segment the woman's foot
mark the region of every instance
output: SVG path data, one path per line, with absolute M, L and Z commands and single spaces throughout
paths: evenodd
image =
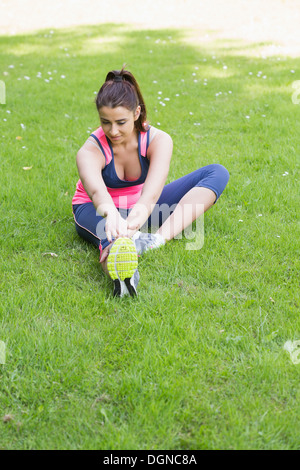
M 137 252 L 140 255 L 147 251 L 151 249 L 157 248 L 165 244 L 165 241 L 163 237 L 159 234 L 158 233 L 154 234 L 148 233 L 144 233 L 139 231 L 137 232 L 136 232 L 132 238 L 135 244 Z

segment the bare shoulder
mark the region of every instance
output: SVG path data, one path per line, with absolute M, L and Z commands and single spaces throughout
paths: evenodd
M 94 165 L 99 165 L 102 169 L 105 165 L 105 157 L 99 146 L 95 140 L 90 136 L 79 150 L 78 149 L 76 160 L 78 165 L 82 166 L 86 164 L 88 165 L 92 163 Z
M 161 169 L 164 164 L 168 169 L 171 158 L 173 150 L 173 142 L 171 136 L 167 133 L 159 129 L 151 127 L 150 132 L 150 136 L 149 141 L 150 141 L 147 153 L 147 157 L 151 163 L 152 167 L 158 165 Z
M 172 146 L 173 142 L 171 137 L 169 134 L 162 130 L 155 127 L 151 126 L 150 131 L 149 142 L 149 151 L 152 148 L 156 147 L 163 143 L 164 145 L 168 145 Z

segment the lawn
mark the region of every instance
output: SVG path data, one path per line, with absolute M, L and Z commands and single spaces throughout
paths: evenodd
M 161 449 L 300 449 L 300 366 L 284 347 L 286 342 L 300 340 L 299 295 L 299 131 L 300 105 L 292 102 L 293 82 L 300 78 L 300 60 L 278 55 L 264 55 L 265 43 L 214 40 L 192 43 L 186 30 L 133 30 L 123 24 L 48 30 L 0 38 L 0 78 L 6 91 L 5 103 L 0 104 L 1 171 L 0 304 L 0 339 L 3 343 L 0 370 L 0 449 L 86 449 L 142 450 Z M 230 173 L 230 182 L 216 205 L 204 217 L 204 247 L 188 250 L 185 236 L 141 257 L 139 265 L 141 278 L 137 298 L 113 299 L 111 282 L 101 271 L 98 251 L 78 238 L 70 205 L 78 177 L 75 159 L 76 153 L 99 121 L 93 100 L 108 71 L 121 68 L 124 62 L 138 80 L 147 103 L 149 122 L 167 132 L 173 137 L 174 151 L 168 182 L 210 162 L 223 164 Z

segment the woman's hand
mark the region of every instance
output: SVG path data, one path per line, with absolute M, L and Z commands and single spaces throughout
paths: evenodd
M 140 223 L 138 219 L 137 218 L 130 221 L 127 218 L 127 225 L 128 235 L 126 235 L 130 238 L 138 231 L 140 227 Z
M 109 212 L 106 217 L 105 231 L 107 236 L 107 240 L 110 242 L 114 239 L 121 237 L 128 237 L 128 229 L 127 220 L 123 219 L 122 217 L 117 210 L 115 211 Z

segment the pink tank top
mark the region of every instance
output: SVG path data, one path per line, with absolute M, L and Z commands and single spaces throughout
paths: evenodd
M 146 132 L 140 132 L 138 138 L 138 153 L 142 171 L 141 175 L 137 180 L 131 181 L 120 179 L 117 175 L 114 164 L 114 157 L 112 145 L 110 141 L 105 135 L 102 128 L 100 127 L 91 135 L 98 144 L 100 149 L 104 155 L 106 161 L 104 169 L 102 171 L 102 176 L 108 191 L 112 198 L 114 203 L 117 208 L 125 208 L 127 209 L 133 207 L 140 197 L 145 180 L 147 176 L 149 165 L 149 161 L 147 158 L 147 151 L 149 144 L 149 139 L 150 129 Z M 76 190 L 72 201 L 72 205 L 92 202 L 85 190 L 80 179 L 76 186 Z

